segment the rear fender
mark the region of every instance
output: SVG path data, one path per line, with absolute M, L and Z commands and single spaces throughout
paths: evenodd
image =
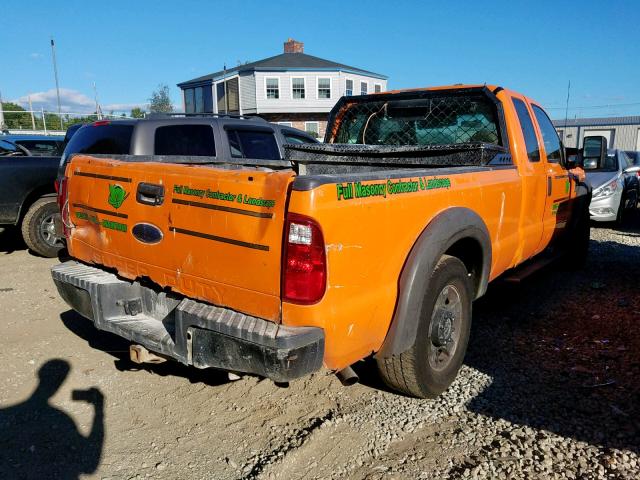
M 481 265 L 476 280 L 474 298 L 478 298 L 484 294 L 488 284 L 492 257 L 490 236 L 486 225 L 478 214 L 467 208 L 451 208 L 437 215 L 422 232 L 412 248 L 405 262 L 399 281 L 399 294 L 394 315 L 384 342 L 376 357 L 381 358 L 399 354 L 407 350 L 414 344 L 421 315 L 422 300 L 426 291 L 429 287 L 429 278 L 439 259 L 458 241 L 469 238 L 476 241 L 482 253 Z

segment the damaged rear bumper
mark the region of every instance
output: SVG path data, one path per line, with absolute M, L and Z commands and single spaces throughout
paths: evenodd
M 286 382 L 321 369 L 324 352 L 324 330 L 314 327 L 290 327 L 247 315 L 228 309 L 207 304 L 124 280 L 109 272 L 73 261 L 69 261 L 52 267 L 52 277 L 62 298 L 75 310 L 92 321 L 98 329 L 108 331 L 142 345 L 151 351 L 198 368 L 212 367 L 230 371 L 250 373 L 266 377 L 278 382 Z

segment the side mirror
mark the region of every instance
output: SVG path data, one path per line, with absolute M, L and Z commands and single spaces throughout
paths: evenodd
M 584 165 L 586 169 L 596 169 L 603 165 L 607 152 L 607 139 L 602 136 L 593 136 L 591 137 L 585 137 L 583 141 L 582 157 Z

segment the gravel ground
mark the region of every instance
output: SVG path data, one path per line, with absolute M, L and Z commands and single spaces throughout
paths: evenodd
M 531 277 L 519 285 L 495 284 L 474 307 L 474 323 L 467 360 L 455 384 L 435 401 L 414 400 L 384 390 L 370 361 L 356 365 L 362 383 L 346 389 L 326 371 L 281 388 L 268 381 L 246 376 L 232 383 L 220 372 L 189 369 L 171 362 L 142 368 L 128 362 L 128 344 L 117 337 L 99 331 L 66 307 L 53 288 L 47 269 L 56 262 L 31 256 L 10 231 L 0 234 L 0 294 L 2 310 L 0 364 L 0 478 L 171 478 L 262 479 L 335 478 L 376 479 L 517 478 L 636 479 L 640 477 L 640 299 L 636 294 L 636 278 L 640 260 L 640 215 L 634 215 L 626 229 L 592 228 L 591 255 L 585 270 L 574 272 L 553 268 Z

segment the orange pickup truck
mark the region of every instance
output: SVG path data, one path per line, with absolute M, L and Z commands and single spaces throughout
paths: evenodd
M 461 366 L 469 338 L 473 300 L 484 294 L 490 281 L 520 264 L 560 257 L 577 266 L 586 258 L 589 241 L 588 207 L 591 193 L 576 157 L 568 158 L 551 122 L 539 104 L 519 94 L 499 87 L 470 85 L 399 91 L 342 98 L 332 110 L 324 144 L 288 144 L 284 159 L 266 162 L 244 157 L 240 149 L 230 158 L 207 157 L 73 156 L 59 190 L 70 260 L 52 268 L 52 275 L 60 293 L 69 305 L 102 329 L 132 340 L 138 360 L 161 357 L 197 367 L 250 373 L 285 382 L 327 367 L 347 384 L 357 380 L 350 365 L 374 354 L 384 381 L 399 392 L 419 397 L 435 397 L 450 385 Z M 215 132 L 216 141 L 238 134 L 221 128 Z

